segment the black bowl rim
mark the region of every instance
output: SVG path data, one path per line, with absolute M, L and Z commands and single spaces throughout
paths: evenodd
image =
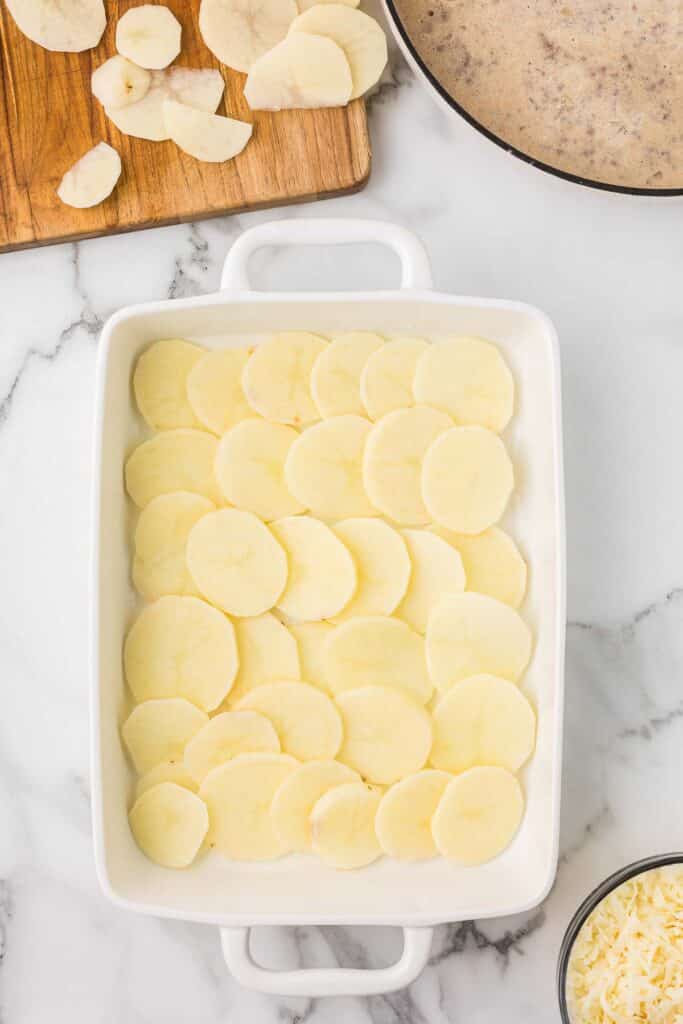
M 488 129 L 453 98 L 442 85 L 429 69 L 415 48 L 396 9 L 395 0 L 384 0 L 387 10 L 406 48 L 431 86 L 446 103 L 480 133 L 504 150 L 532 166 L 561 179 L 577 184 L 599 190 L 628 195 L 667 197 L 683 195 L 683 186 L 679 188 L 643 188 L 624 186 L 600 181 L 573 174 L 539 160 L 512 145 Z
M 626 865 L 609 876 L 594 889 L 583 901 L 571 919 L 564 936 L 559 953 L 557 971 L 557 983 L 559 1007 L 563 1024 L 577 1024 L 571 1021 L 566 1000 L 566 979 L 571 950 L 578 934 L 589 915 L 602 900 L 613 890 L 633 877 L 651 870 L 677 863 L 683 863 L 683 852 L 672 852 L 665 854 L 651 856 Z

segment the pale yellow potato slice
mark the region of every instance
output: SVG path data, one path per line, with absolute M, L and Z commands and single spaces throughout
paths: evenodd
M 116 47 L 119 53 L 143 68 L 159 70 L 167 67 L 180 54 L 182 29 L 180 23 L 168 7 L 157 4 L 144 3 L 128 9 L 119 17 L 116 28 Z
M 478 675 L 462 681 L 442 696 L 433 714 L 434 739 L 430 760 L 435 767 L 457 773 L 472 767 L 486 765 L 504 767 L 515 774 L 532 754 L 535 742 L 536 718 L 530 703 L 513 682 L 490 675 Z
M 221 62 L 238 71 L 247 72 L 256 60 L 277 45 L 285 36 L 290 24 L 297 14 L 296 0 L 215 0 L 201 0 L 199 12 L 199 28 L 206 46 Z
M 289 33 L 302 32 L 329 38 L 341 47 L 349 63 L 353 85 L 351 99 L 359 97 L 378 82 L 387 62 L 388 57 L 386 36 L 379 23 L 366 14 L 343 3 L 329 3 L 311 7 L 294 19 L 289 29 Z
M 405 542 L 399 533 L 380 519 L 361 517 L 343 520 L 332 527 L 335 534 L 345 545 L 353 557 L 356 567 L 358 582 L 354 596 L 341 612 L 333 617 L 336 622 L 345 621 L 354 616 L 373 615 L 391 615 L 406 593 L 411 575 L 411 562 Z
M 228 347 L 205 352 L 192 368 L 187 378 L 187 397 L 197 420 L 207 429 L 220 436 L 238 423 L 255 415 L 247 401 L 242 388 L 241 377 L 252 349 L 245 347 Z
M 512 463 L 504 444 L 495 433 L 480 427 L 454 427 L 440 436 L 433 442 L 425 454 L 422 469 L 422 497 L 430 516 L 440 525 L 465 534 L 479 534 L 494 524 L 503 516 L 514 486 L 514 472 Z
M 197 427 L 199 423 L 188 400 L 187 393 L 188 374 L 205 353 L 199 346 L 180 339 L 168 339 L 155 342 L 138 359 L 133 378 L 134 393 L 139 411 L 148 424 L 155 430 L 166 430 Z
M 223 436 L 218 447 L 215 470 L 219 485 L 228 502 L 239 508 L 253 513 L 266 522 L 303 512 L 306 508 L 290 492 L 285 481 L 284 466 L 290 448 L 300 435 L 293 428 L 253 417 L 236 425 Z
M 302 761 L 335 758 L 342 742 L 342 725 L 340 715 L 331 699 L 315 687 L 305 683 L 284 681 L 260 686 L 248 693 L 236 706 L 236 710 L 251 710 L 265 716 L 271 721 L 278 735 L 283 751 Z
M 276 732 L 269 719 L 253 711 L 227 711 L 214 716 L 192 738 L 185 747 L 183 764 L 186 771 L 196 782 L 201 784 L 210 771 L 222 764 L 243 753 L 265 752 L 280 753 L 280 743 Z
M 377 509 L 394 521 L 408 526 L 429 523 L 430 515 L 423 500 L 421 485 L 421 474 L 423 458 L 433 440 L 453 426 L 447 414 L 422 406 L 390 412 L 374 425 L 367 439 L 363 462 L 363 480 L 367 494 Z
M 138 772 L 143 774 L 162 762 L 181 762 L 186 744 L 208 721 L 208 715 L 185 699 L 171 698 L 144 701 L 133 710 L 122 726 L 122 738 Z
M 309 761 L 296 768 L 284 781 L 276 793 L 271 806 L 271 813 L 275 829 L 291 851 L 308 851 L 311 847 L 311 833 L 310 816 L 315 804 L 325 792 L 336 786 L 361 781 L 357 773 L 336 760 L 323 760 Z
M 348 870 L 366 866 L 381 856 L 382 851 L 375 830 L 375 819 L 382 792 L 361 782 L 352 782 L 329 789 L 315 804 L 310 817 L 312 849 L 325 864 L 337 869 Z
M 303 623 L 289 622 L 287 628 L 295 639 L 298 646 L 302 680 L 307 682 L 331 694 L 332 690 L 327 682 L 324 650 L 326 640 L 334 628 L 329 622 L 311 622 Z
M 210 824 L 206 840 L 209 847 L 233 860 L 246 861 L 258 861 L 274 859 L 288 852 L 288 848 L 275 831 L 270 813 L 270 807 L 275 793 L 286 778 L 297 766 L 297 761 L 289 755 L 263 752 L 242 754 L 214 769 L 206 776 L 200 788 L 200 796 L 206 803 L 209 812 Z
M 229 614 L 243 617 L 259 615 L 273 607 L 280 597 L 287 581 L 287 558 L 284 551 L 264 524 L 252 513 L 236 509 L 221 509 L 203 517 L 190 531 L 186 552 L 188 568 L 200 592 L 210 601 Z
M 29 39 L 47 50 L 57 52 L 80 52 L 96 47 L 105 30 L 107 19 L 103 0 L 60 0 L 59 4 L 51 0 L 6 0 L 5 5 L 22 33 Z
M 343 51 L 332 39 L 298 32 L 288 36 L 251 65 L 244 89 L 244 96 L 252 110 L 316 109 L 343 106 L 350 100 L 353 86 L 350 65 Z
M 314 400 L 322 417 L 326 418 L 346 414 L 364 415 L 365 411 L 360 397 L 360 379 L 362 370 L 372 353 L 383 346 L 384 341 L 379 335 L 369 332 L 356 331 L 333 337 L 330 344 L 317 358 L 311 373 L 311 389 Z
M 206 711 L 214 710 L 224 700 L 233 684 L 238 669 L 238 657 L 233 626 L 225 615 L 201 599 L 188 596 L 165 596 L 142 610 L 129 632 L 124 645 L 124 665 L 127 682 L 136 700 L 143 701 L 154 698 L 183 697 Z
M 363 368 L 360 379 L 360 392 L 363 405 L 368 416 L 374 421 L 393 411 L 414 406 L 413 380 L 418 359 L 429 345 L 423 338 L 403 337 L 391 340 L 371 355 Z
M 430 615 L 426 636 L 426 655 L 430 678 L 438 690 L 443 691 L 471 676 L 482 674 L 497 675 L 516 683 L 525 671 L 531 657 L 532 635 L 528 626 L 515 610 L 502 603 L 484 595 L 467 592 L 444 600 Z
M 414 381 L 414 391 L 417 401 L 441 409 L 449 414 L 459 426 L 476 425 L 498 432 L 502 431 L 511 419 L 514 408 L 514 381 L 509 368 L 497 347 L 491 342 L 475 337 L 456 337 L 430 345 L 417 364 Z
M 164 431 L 139 445 L 130 455 L 125 465 L 125 480 L 127 492 L 138 507 L 143 508 L 153 499 L 162 494 L 184 491 L 202 495 L 218 505 L 223 502 L 214 474 L 214 464 L 217 446 L 217 439 L 206 431 L 183 429 Z
M 272 532 L 286 553 L 289 571 L 286 585 L 277 603 L 279 610 L 294 619 L 301 621 L 319 621 L 339 613 L 353 597 L 357 584 L 356 566 L 348 550 L 327 525 L 309 516 L 290 516 L 271 524 Z
M 135 791 L 135 800 L 149 789 L 164 782 L 172 782 L 194 792 L 198 792 L 198 786 L 194 779 L 185 771 L 182 759 L 175 761 L 163 761 L 151 768 L 137 780 Z
M 436 856 L 438 852 L 431 832 L 431 822 L 442 795 L 453 776 L 447 772 L 431 769 L 425 769 L 407 777 L 396 783 L 385 792 L 381 800 L 375 821 L 376 831 L 381 847 L 386 854 L 404 861 L 414 861 L 426 859 Z
M 412 570 L 405 596 L 395 614 L 409 624 L 412 629 L 422 634 L 426 633 L 427 623 L 432 610 L 445 598 L 461 592 L 465 589 L 466 578 L 459 552 L 435 533 L 419 530 L 402 530 L 402 536 L 408 549 Z
M 457 549 L 461 556 L 466 576 L 468 590 L 484 594 L 517 608 L 521 605 L 525 595 L 527 584 L 527 566 L 515 542 L 505 531 L 498 527 L 492 527 L 480 534 L 473 535 L 459 534 L 438 526 L 434 530 Z
M 365 444 L 372 425 L 366 418 L 353 415 L 343 415 L 325 420 L 307 429 L 291 447 L 285 465 L 285 478 L 289 489 L 299 501 L 320 517 L 334 519 L 377 515 L 368 497 L 363 481 L 362 463 Z
M 186 565 L 186 545 L 190 530 L 203 515 L 215 510 L 215 505 L 206 497 L 188 492 L 176 492 L 155 497 L 142 511 L 136 527 L 134 541 L 135 552 L 132 569 L 133 582 L 139 593 L 148 600 L 154 600 L 165 595 L 197 595 L 198 591 Z
M 344 692 L 336 698 L 343 719 L 344 739 L 337 759 L 358 772 L 365 779 L 373 783 L 391 784 L 421 769 L 426 763 L 432 743 L 432 728 L 430 715 L 408 694 L 381 686 L 366 686 Z
M 239 668 L 235 683 L 229 694 L 229 703 L 234 704 L 250 691 L 258 686 L 280 680 L 298 681 L 301 677 L 298 645 L 289 628 L 269 612 L 257 617 L 237 619 L 234 625 L 236 635 L 239 659 Z
M 205 802 L 187 788 L 171 782 L 163 782 L 148 789 L 139 796 L 129 814 L 130 827 L 137 844 L 149 859 L 162 866 L 170 868 L 187 868 L 194 860 L 201 847 L 209 827 L 209 817 Z
M 473 768 L 454 778 L 446 788 L 432 820 L 432 831 L 439 853 L 465 866 L 475 866 L 489 861 L 500 854 L 510 843 L 518 830 L 524 811 L 524 799 L 521 787 L 516 777 L 503 768 L 488 766 Z
M 326 682 L 335 695 L 364 686 L 390 687 L 405 693 L 424 705 L 430 698 L 433 688 L 427 669 L 424 640 L 404 622 L 395 618 L 383 616 L 364 616 L 353 618 L 337 626 L 326 642 L 324 655 Z
M 313 363 L 328 343 L 324 338 L 305 332 L 283 332 L 258 345 L 250 357 L 242 375 L 242 384 L 247 400 L 252 408 L 263 417 L 276 422 L 299 427 L 319 419 L 319 415 L 310 391 L 310 376 Z

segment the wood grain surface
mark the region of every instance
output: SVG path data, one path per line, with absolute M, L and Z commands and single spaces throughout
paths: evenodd
M 275 114 L 251 112 L 242 93 L 245 76 L 222 66 L 204 45 L 198 30 L 199 0 L 165 0 L 183 25 L 183 47 L 177 66 L 220 68 L 226 83 L 225 97 L 218 112 L 255 123 L 253 139 L 239 156 L 224 164 L 200 163 L 179 150 L 172 142 L 150 142 L 121 135 L 90 92 L 91 71 L 116 52 L 114 40 L 117 18 L 137 0 L 105 0 L 109 24 L 98 48 L 79 54 L 52 53 L 24 38 L 0 0 L 0 252 L 48 243 L 174 223 L 356 191 L 368 180 L 371 157 L 364 103 L 361 99 L 344 108 L 313 111 L 287 111 Z M 65 171 L 93 145 L 104 139 L 122 155 L 123 172 L 116 190 L 105 202 L 89 210 L 76 210 L 61 204 L 55 193 Z

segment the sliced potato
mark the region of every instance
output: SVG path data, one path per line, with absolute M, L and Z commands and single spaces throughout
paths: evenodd
M 103 0 L 60 0 L 59 4 L 51 0 L 6 0 L 6 6 L 20 30 L 27 38 L 48 50 L 58 52 L 80 52 L 93 48 L 99 43 L 106 26 L 106 15 Z
M 200 785 L 211 770 L 241 754 L 259 752 L 280 753 L 280 743 L 276 732 L 268 718 L 253 711 L 228 711 L 214 716 L 192 737 L 185 747 L 183 763 L 185 770 Z
M 423 638 L 398 619 L 384 616 L 360 616 L 338 625 L 325 644 L 325 674 L 327 682 L 335 695 L 364 686 L 390 687 L 406 693 L 422 704 L 428 702 L 433 689 L 427 670 Z
M 342 726 L 340 716 L 333 702 L 317 688 L 301 682 L 279 682 L 258 687 L 247 694 L 236 706 L 236 710 L 251 710 L 266 716 L 273 724 L 280 740 L 282 750 L 301 761 L 328 759 L 336 756 L 342 741 Z
M 199 425 L 187 397 L 187 378 L 193 367 L 203 355 L 203 351 L 199 346 L 180 339 L 169 339 L 155 342 L 138 359 L 133 378 L 133 386 L 138 409 L 148 424 L 155 430 L 167 430 L 184 427 L 195 427 Z
M 178 67 L 171 67 L 164 71 L 152 71 L 149 89 L 144 97 L 137 102 L 121 108 L 105 107 L 105 113 L 123 134 L 152 141 L 163 141 L 169 138 L 163 114 L 163 103 L 168 100 L 175 100 L 211 114 L 218 108 L 224 91 L 224 82 L 220 72 L 215 69 L 202 69 Z
M 239 120 L 202 111 L 174 100 L 165 100 L 162 107 L 162 114 L 169 137 L 184 152 L 200 161 L 214 163 L 226 162 L 239 154 L 246 146 L 252 134 L 253 128 L 251 124 Z
M 376 831 L 381 847 L 386 854 L 404 861 L 415 861 L 434 857 L 438 852 L 431 832 L 431 822 L 442 795 L 453 776 L 447 772 L 430 769 L 425 769 L 403 779 L 393 785 L 384 793 L 379 806 L 375 822 Z
M 499 855 L 512 841 L 521 821 L 524 810 L 524 798 L 519 782 L 510 772 L 498 767 L 477 767 L 468 770 L 451 781 L 445 790 L 432 820 L 432 831 L 439 853 L 463 865 L 472 866 L 484 863 Z
M 303 623 L 289 622 L 288 628 L 298 644 L 301 673 L 301 679 L 331 694 L 333 692 L 327 683 L 324 650 L 325 643 L 333 628 L 329 622 L 309 622 Z
M 311 7 L 295 18 L 290 27 L 290 33 L 303 32 L 331 39 L 342 49 L 349 63 L 352 79 L 352 100 L 362 95 L 378 82 L 387 63 L 388 56 L 386 36 L 377 21 L 362 12 L 342 3 L 327 3 Z
M 380 519 L 360 517 L 343 520 L 333 527 L 334 534 L 342 541 L 353 557 L 356 567 L 358 582 L 354 596 L 341 612 L 334 616 L 336 622 L 345 621 L 354 616 L 381 615 L 391 615 L 406 593 L 411 575 L 411 562 L 404 540 L 398 532 Z
M 122 738 L 138 772 L 143 774 L 163 762 L 181 762 L 186 743 L 208 722 L 208 715 L 187 700 L 179 698 L 147 700 L 136 706 L 122 726 Z
M 413 380 L 418 359 L 426 349 L 428 344 L 424 339 L 411 337 L 401 337 L 389 341 L 369 357 L 362 371 L 360 379 L 360 390 L 362 402 L 367 414 L 374 422 L 390 412 L 414 406 Z
M 103 106 L 117 109 L 139 101 L 146 95 L 151 83 L 151 75 L 149 71 L 138 66 L 119 54 L 108 59 L 93 72 L 91 78 L 91 91 Z
M 329 866 L 345 870 L 363 867 L 377 859 L 382 853 L 375 831 L 375 819 L 381 796 L 380 791 L 361 782 L 352 782 L 329 789 L 315 804 L 310 819 L 313 851 Z
M 181 47 L 181 25 L 168 8 L 157 4 L 141 4 L 135 7 L 130 8 L 119 18 L 116 29 L 116 46 L 119 53 L 142 68 L 158 70 L 165 68 L 179 55 Z
M 325 523 L 308 516 L 289 516 L 271 524 L 272 532 L 286 553 L 288 565 L 287 583 L 278 601 L 279 610 L 299 621 L 319 621 L 339 613 L 353 596 L 357 585 L 357 575 L 354 561 L 346 547 Z
M 330 418 L 307 429 L 291 447 L 285 463 L 285 478 L 289 489 L 299 501 L 321 518 L 340 518 L 375 515 L 376 511 L 370 502 L 363 483 L 362 462 L 365 445 L 371 426 L 368 420 L 353 414 Z
M 293 428 L 258 418 L 250 418 L 238 424 L 223 435 L 218 447 L 215 470 L 218 482 L 227 500 L 237 507 L 253 513 L 267 522 L 303 512 L 305 508 L 290 492 L 285 481 L 284 466 L 289 450 L 299 435 Z
M 375 333 L 357 331 L 334 337 L 325 350 L 318 357 L 311 372 L 311 388 L 314 400 L 322 417 L 326 418 L 344 414 L 364 415 L 365 411 L 360 397 L 360 378 L 362 370 L 372 353 L 383 346 L 384 340 Z
M 378 686 L 365 686 L 358 689 L 342 692 L 336 700 L 343 719 L 344 738 L 338 759 L 358 772 L 365 779 L 372 783 L 391 784 L 421 769 L 426 763 L 432 743 L 431 716 L 409 695 L 394 689 Z
M 122 166 L 119 153 L 105 142 L 100 142 L 77 161 L 64 175 L 57 190 L 58 197 L 64 204 L 79 209 L 90 208 L 99 204 L 111 194 L 117 183 L 121 174 Z
M 203 515 L 215 510 L 214 504 L 205 497 L 187 492 L 177 492 L 156 497 L 141 511 L 136 528 L 134 541 L 135 553 L 132 570 L 133 581 L 138 592 L 151 601 L 165 595 L 198 595 L 198 591 L 187 568 L 186 559 L 186 545 L 190 530 Z
M 192 368 L 187 378 L 187 397 L 195 415 L 203 427 L 220 436 L 238 423 L 255 415 L 246 400 L 240 380 L 251 350 L 245 347 L 228 347 L 205 352 Z
M 199 28 L 205 44 L 221 62 L 238 71 L 247 72 L 256 60 L 274 47 L 284 38 L 291 23 L 297 13 L 296 0 L 202 0 L 199 15 Z
M 242 385 L 248 402 L 254 411 L 274 422 L 300 427 L 318 419 L 319 415 L 310 393 L 310 374 L 314 362 L 327 343 L 324 338 L 305 332 L 290 332 L 275 334 L 256 348 L 249 358 L 242 377 Z
M 208 811 L 203 800 L 186 788 L 171 782 L 164 782 L 150 788 L 139 796 L 129 814 L 130 827 L 137 844 L 149 859 L 162 866 L 172 868 L 184 868 L 192 863 L 200 849 L 208 830 L 209 822 Z
M 497 526 L 476 535 L 458 534 L 441 527 L 434 527 L 435 531 L 459 551 L 465 571 L 468 590 L 484 594 L 517 608 L 521 605 L 526 591 L 527 581 L 527 566 L 516 544 L 508 534 Z
M 235 628 L 239 657 L 239 669 L 235 683 L 229 695 L 229 703 L 234 704 L 250 691 L 258 686 L 280 680 L 298 681 L 301 676 L 297 641 L 287 627 L 269 612 L 256 617 L 238 619 L 235 623 Z
M 135 448 L 126 462 L 125 475 L 126 488 L 131 498 L 138 507 L 143 508 L 152 500 L 162 494 L 184 491 L 202 495 L 217 505 L 223 502 L 214 474 L 214 465 L 217 447 L 217 439 L 204 431 L 189 429 L 179 429 L 162 432 Z
M 244 91 L 245 97 L 252 110 L 314 109 L 346 105 L 351 97 L 353 86 L 351 70 L 345 52 L 329 38 L 297 32 L 289 36 L 254 62 L 250 69 Z
M 308 851 L 311 846 L 311 833 L 310 816 L 315 804 L 325 792 L 338 785 L 361 781 L 357 773 L 348 767 L 334 760 L 307 761 L 294 770 L 284 781 L 276 793 L 271 806 L 271 814 L 275 829 L 291 851 Z
M 135 794 L 136 799 L 149 789 L 164 782 L 171 782 L 184 787 L 192 792 L 198 792 L 198 786 L 195 781 L 185 770 L 182 760 L 176 761 L 163 761 L 156 765 L 139 778 L 136 783 Z
M 434 533 L 421 530 L 403 530 L 402 536 L 407 547 L 412 567 L 409 584 L 404 598 L 396 612 L 397 616 L 405 621 L 415 631 L 422 634 L 426 632 L 429 616 L 434 608 L 445 598 L 462 592 L 465 588 L 466 579 L 461 558 L 457 550 Z

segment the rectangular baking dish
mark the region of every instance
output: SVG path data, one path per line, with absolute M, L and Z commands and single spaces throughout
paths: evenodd
M 103 889 L 117 905 L 141 912 L 220 926 L 228 966 L 245 985 L 280 994 L 367 994 L 389 991 L 411 982 L 427 962 L 433 924 L 514 914 L 538 905 L 553 884 L 558 854 L 565 617 L 565 547 L 559 354 L 556 332 L 546 316 L 530 306 L 508 301 L 462 297 L 432 291 L 429 263 L 420 241 L 400 227 L 382 222 L 345 220 L 284 221 L 254 227 L 239 238 L 226 258 L 220 292 L 209 296 L 140 305 L 119 311 L 106 325 L 99 345 L 94 463 L 94 531 L 92 549 L 92 753 L 93 813 L 97 870 Z M 523 774 L 528 809 L 514 843 L 499 858 L 478 868 L 461 868 L 442 859 L 407 865 L 385 858 L 358 872 L 336 872 L 312 858 L 292 856 L 267 864 L 234 863 L 209 854 L 187 871 L 164 870 L 147 860 L 133 842 L 126 819 L 134 782 L 120 743 L 119 728 L 126 705 L 121 650 L 137 604 L 130 582 L 131 511 L 123 489 L 122 468 L 127 454 L 144 436 L 131 396 L 131 375 L 138 355 L 153 339 L 184 336 L 208 347 L 257 342 L 276 330 L 303 329 L 327 335 L 350 330 L 371 330 L 386 335 L 419 335 L 434 341 L 451 334 L 477 334 L 498 343 L 516 376 L 517 412 L 504 436 L 515 465 L 517 487 L 504 524 L 517 540 L 530 565 L 529 592 L 521 612 L 535 633 L 535 652 L 522 686 L 538 710 L 537 750 Z M 371 293 L 260 293 L 249 289 L 248 258 L 258 247 L 288 244 L 343 244 L 377 241 L 398 254 L 402 270 L 401 289 Z M 377 971 L 340 969 L 273 972 L 254 964 L 249 952 L 249 927 L 255 925 L 338 924 L 399 925 L 405 929 L 404 953 L 396 965 Z

